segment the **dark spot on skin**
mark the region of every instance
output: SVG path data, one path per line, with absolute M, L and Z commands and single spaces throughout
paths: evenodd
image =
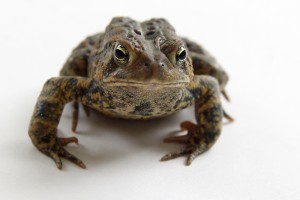
M 193 89 L 189 91 L 192 95 L 194 97 L 192 98 L 198 99 L 201 95 L 201 99 L 202 99 L 203 93 L 202 89 L 196 88 Z M 189 98 L 187 95 L 185 98 Z
M 195 144 L 200 144 L 201 142 L 201 137 L 198 136 L 200 135 L 195 135 L 197 136 L 193 137 L 193 140 Z
M 77 91 L 78 96 L 82 97 L 86 95 L 87 91 L 86 89 L 82 88 L 78 89 L 78 93 Z
M 94 45 L 95 43 L 95 41 L 91 39 L 89 39 L 88 42 L 90 45 Z
M 190 50 L 191 50 L 191 45 L 189 44 L 185 44 L 186 47 Z
M 150 31 L 145 34 L 148 36 L 155 34 L 155 31 Z
M 152 22 L 149 22 L 146 24 L 151 26 L 155 24 Z
M 95 82 L 97 81 L 93 81 L 90 85 L 88 89 L 88 92 L 87 93 L 91 94 L 100 93 L 101 96 L 105 95 L 104 94 L 103 88 L 102 87 L 98 87 L 100 86 Z
M 73 89 L 71 88 L 75 88 L 77 84 L 78 80 L 76 78 L 72 78 L 68 80 L 65 87 L 65 90 L 70 91 Z
M 123 26 L 127 28 L 132 28 L 131 24 L 124 24 Z
M 147 29 L 150 30 L 154 30 L 158 27 L 154 26 L 148 26 Z
M 59 103 L 51 103 L 46 100 L 42 100 L 44 101 L 38 101 L 36 105 L 36 109 L 35 116 L 37 118 L 41 118 L 46 119 L 52 121 L 59 121 L 59 117 L 55 114 L 57 109 L 60 107 Z
M 147 109 L 151 108 L 150 107 L 150 102 L 145 102 L 143 103 L 142 103 L 139 105 L 135 107 L 136 112 L 137 111 L 141 111 Z
M 132 98 L 134 97 L 135 96 L 129 93 L 126 93 L 126 97 L 131 98 Z
M 208 144 L 215 140 L 215 136 L 219 134 L 218 133 L 214 131 L 205 131 L 203 135 L 205 142 L 206 143 Z
M 113 98 L 112 95 L 109 94 L 107 98 L 108 98 L 109 101 L 113 102 Z
M 46 135 L 40 138 L 40 139 L 42 143 L 46 143 L 46 144 L 50 143 L 52 139 L 52 135 Z
M 138 35 L 141 35 L 141 32 L 139 30 L 135 29 L 134 28 L 134 32 Z
M 220 104 L 216 104 L 215 106 L 214 104 L 214 107 L 208 109 L 203 111 L 203 113 L 202 113 L 207 121 L 216 123 L 220 120 L 221 116 L 222 116 L 220 112 L 222 109 L 222 108 Z
M 150 102 L 144 102 L 139 105 L 135 106 L 134 111 L 133 110 L 132 114 L 135 114 L 147 116 L 151 114 L 152 111 L 153 113 L 153 108 L 152 110 Z

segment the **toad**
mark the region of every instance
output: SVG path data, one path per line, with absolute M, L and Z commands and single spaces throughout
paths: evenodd
M 228 75 L 217 62 L 201 45 L 182 37 L 178 36 L 170 23 L 164 19 L 152 19 L 140 23 L 127 17 L 117 17 L 112 20 L 103 33 L 99 33 L 88 37 L 74 49 L 61 70 L 59 77 L 50 78 L 44 85 L 35 107 L 29 126 L 29 135 L 35 147 L 43 153 L 53 159 L 59 169 L 63 168 L 61 158 L 65 158 L 83 168 L 86 167 L 82 161 L 67 151 L 64 146 L 72 142 L 78 142 L 77 137 L 61 138 L 57 137 L 57 129 L 63 109 L 67 103 L 72 102 L 74 106 L 72 126 L 72 131 L 76 130 L 78 119 L 78 105 L 82 104 L 86 112 L 92 109 L 109 116 L 128 119 L 144 120 L 164 117 L 175 113 L 194 104 L 195 108 L 195 122 L 186 121 L 181 123 L 180 128 L 187 131 L 187 135 L 167 137 L 164 141 L 182 143 L 183 147 L 176 151 L 167 154 L 160 159 L 164 161 L 183 156 L 187 157 L 186 164 L 190 165 L 195 158 L 212 147 L 220 136 L 223 116 L 232 121 L 230 116 L 225 113 L 221 105 L 220 94 L 228 99 L 225 89 L 228 79 Z

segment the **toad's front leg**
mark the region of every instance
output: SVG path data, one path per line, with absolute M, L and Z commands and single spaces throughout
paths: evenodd
M 223 110 L 221 105 L 219 88 L 217 80 L 211 77 L 207 76 L 195 76 L 194 80 L 189 89 L 193 95 L 196 99 L 195 106 L 195 111 L 197 124 L 190 122 L 186 121 L 181 124 L 181 129 L 188 131 L 187 135 L 181 136 L 170 137 L 165 139 L 165 142 L 175 142 L 184 143 L 185 145 L 182 149 L 168 154 L 164 156 L 161 160 L 163 161 L 175 158 L 182 156 L 187 155 L 188 157 L 186 164 L 190 165 L 195 158 L 197 156 L 208 150 L 215 143 L 219 136 L 221 132 L 222 124 Z
M 29 135 L 33 143 L 39 150 L 53 159 L 60 170 L 62 167 L 62 163 L 60 158 L 63 157 L 71 161 L 81 167 L 86 168 L 82 161 L 77 158 L 64 149 L 63 146 L 71 142 L 77 142 L 77 138 L 74 137 L 70 138 L 57 138 L 56 134 L 57 132 L 57 127 L 65 104 L 71 101 L 84 101 L 85 95 L 89 90 L 93 83 L 94 82 L 86 78 L 78 77 L 59 77 L 50 79 L 46 82 L 35 106 L 34 112 L 29 126 Z

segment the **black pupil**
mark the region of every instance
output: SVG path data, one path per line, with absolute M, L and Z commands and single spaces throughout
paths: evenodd
M 181 61 L 185 59 L 186 57 L 186 51 L 184 50 L 180 52 L 181 53 L 177 55 L 177 60 L 181 60 Z
M 116 49 L 115 52 L 116 59 L 117 58 L 121 60 L 127 59 L 128 57 L 128 55 L 127 55 L 122 51 L 118 49 Z

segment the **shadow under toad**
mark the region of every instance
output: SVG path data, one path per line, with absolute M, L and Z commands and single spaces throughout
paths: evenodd
M 190 114 L 189 119 L 183 119 L 182 111 L 175 114 L 164 118 L 149 120 L 135 120 L 121 119 L 108 117 L 98 112 L 91 110 L 90 116 L 88 117 L 84 114 L 84 110 L 80 107 L 79 114 L 78 127 L 76 133 L 72 133 L 71 129 L 72 113 L 71 105 L 65 107 L 64 113 L 62 117 L 64 123 L 69 123 L 70 130 L 72 134 L 66 135 L 65 131 L 60 131 L 59 135 L 63 137 L 73 136 L 83 138 L 88 138 L 88 140 L 92 140 L 94 146 L 95 142 L 98 147 L 90 147 L 89 144 L 82 143 L 78 146 L 72 145 L 66 147 L 71 153 L 83 160 L 88 167 L 91 165 L 96 166 L 111 163 L 120 159 L 125 159 L 134 152 L 119 148 L 117 143 L 123 143 L 119 145 L 123 147 L 127 144 L 137 152 L 146 150 L 159 152 L 160 156 L 153 162 L 158 162 L 161 157 L 170 152 L 177 150 L 182 147 L 182 144 L 167 143 L 163 143 L 163 139 L 171 135 L 184 134 L 180 129 L 179 125 L 182 121 L 189 120 L 194 121 L 194 115 Z M 81 129 L 80 123 L 85 123 L 86 130 Z M 116 141 L 108 141 L 107 138 L 116 138 Z M 192 108 L 188 111 L 193 113 Z M 97 150 L 88 150 L 92 148 Z M 104 136 L 110 134 L 109 137 Z

